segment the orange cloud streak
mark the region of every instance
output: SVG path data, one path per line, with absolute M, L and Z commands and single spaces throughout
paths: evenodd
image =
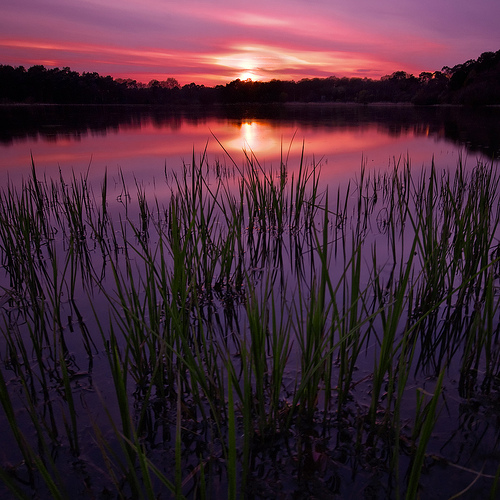
M 311 50 L 268 44 L 233 42 L 226 43 L 225 50 L 220 50 L 213 53 L 201 53 L 178 50 L 164 50 L 156 48 L 135 48 L 87 43 L 69 42 L 64 43 L 45 39 L 0 39 L 0 48 L 22 53 L 29 52 L 29 56 L 23 55 L 25 65 L 40 64 L 62 67 L 69 66 L 76 71 L 75 66 L 84 67 L 86 71 L 97 71 L 102 74 L 111 74 L 115 77 L 130 77 L 146 83 L 154 78 L 163 79 L 167 76 L 175 76 L 182 84 L 192 82 L 209 85 L 221 84 L 250 75 L 254 80 L 287 79 L 294 80 L 309 76 L 363 76 L 377 78 L 396 69 L 391 63 L 363 53 L 348 53 L 340 51 Z M 108 68 L 103 72 L 100 68 Z M 139 67 L 145 69 L 138 71 Z
M 476 0 L 473 6 L 459 1 L 452 10 L 444 1 L 422 0 L 418 3 L 385 0 L 381 2 L 359 0 L 355 2 L 296 0 L 281 1 L 255 0 L 249 3 L 242 0 L 208 2 L 201 0 L 178 2 L 171 0 L 105 0 L 50 0 L 17 0 L 3 3 L 0 21 L 0 64 L 22 65 L 43 64 L 62 67 L 68 66 L 77 71 L 93 71 L 118 77 L 130 77 L 146 83 L 153 78 L 176 77 L 180 83 L 221 84 L 245 75 L 264 80 L 331 76 L 364 76 L 376 78 L 401 69 L 415 74 L 425 70 L 432 71 L 476 57 L 484 50 L 498 50 L 498 17 L 500 6 L 499 0 Z

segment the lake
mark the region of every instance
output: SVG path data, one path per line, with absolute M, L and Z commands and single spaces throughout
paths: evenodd
M 493 498 L 498 494 L 500 427 L 499 416 L 500 358 L 500 178 L 496 158 L 500 151 L 500 108 L 320 105 L 286 105 L 266 107 L 184 108 L 9 106 L 0 107 L 0 426 L 0 495 L 42 498 L 438 498 Z
M 244 160 L 243 150 L 254 153 L 259 161 L 268 165 L 279 165 L 281 155 L 288 156 L 290 165 L 297 165 L 304 146 L 304 161 L 321 163 L 324 182 L 344 180 L 355 175 L 364 161 L 370 170 L 384 168 L 409 155 L 413 167 L 429 166 L 433 158 L 438 168 L 455 167 L 459 157 L 467 164 L 474 165 L 477 158 L 486 159 L 500 155 L 500 108 L 470 109 L 458 107 L 443 107 L 316 105 L 312 104 L 271 107 L 230 107 L 222 109 L 182 109 L 176 111 L 156 108 L 96 107 L 21 106 L 0 108 L 0 180 L 4 185 L 8 176 L 14 183 L 30 174 L 32 153 L 38 173 L 54 176 L 61 170 L 63 174 L 86 172 L 90 168 L 90 176 L 100 181 L 105 170 L 113 177 L 120 170 L 128 180 L 134 178 L 149 183 L 162 178 L 165 170 L 179 169 L 183 162 L 191 163 L 193 151 L 197 159 L 206 150 L 210 161 L 217 160 L 230 163 L 217 140 L 240 166 Z

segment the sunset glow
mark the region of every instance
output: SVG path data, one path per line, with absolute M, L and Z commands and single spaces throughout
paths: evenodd
M 19 0 L 3 6 L 0 22 L 0 64 L 31 66 L 37 64 L 53 67 L 68 67 L 79 72 L 94 72 L 119 78 L 132 78 L 145 83 L 153 79 L 175 78 L 183 85 L 191 82 L 208 85 L 224 84 L 237 78 L 267 81 L 273 79 L 299 80 L 303 78 L 337 76 L 377 78 L 401 70 L 417 75 L 423 71 L 434 71 L 478 57 L 482 52 L 499 50 L 498 21 L 500 17 L 500 3 L 496 0 L 479 0 L 473 3 L 455 2 L 451 12 L 449 1 L 443 0 L 414 2 L 389 0 L 375 3 L 363 0 L 348 3 L 297 0 L 288 2 L 232 2 L 222 1 L 207 3 L 189 0 L 183 3 L 153 0 L 138 3 L 129 1 L 54 0 L 49 3 L 39 0 Z

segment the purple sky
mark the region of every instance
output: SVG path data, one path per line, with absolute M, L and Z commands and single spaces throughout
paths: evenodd
M 402 69 L 417 76 L 422 71 L 433 71 L 477 58 L 483 52 L 500 50 L 500 0 L 349 0 L 266 0 L 181 1 L 139 0 L 1 0 L 0 31 L 0 64 L 31 66 L 35 64 L 61 68 L 67 66 L 78 72 L 88 71 L 120 78 L 130 77 L 145 83 L 153 79 L 176 78 L 181 85 L 192 82 L 208 85 L 223 84 L 237 78 L 298 80 L 309 77 L 356 76 L 376 78 Z

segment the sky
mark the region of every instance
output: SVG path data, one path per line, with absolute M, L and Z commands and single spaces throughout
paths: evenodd
M 303 78 L 326 77 L 366 77 L 376 79 L 396 71 L 405 71 L 417 76 L 423 71 L 434 71 L 478 58 L 483 52 L 500 50 L 500 0 L 265 0 L 176 0 L 0 0 L 0 64 L 29 67 L 38 64 L 51 68 L 69 67 L 78 73 L 95 72 L 115 78 L 131 78 L 143 83 L 174 77 L 182 86 L 192 82 L 209 86 L 227 83 L 238 78 L 266 81 L 274 79 L 299 81 Z

